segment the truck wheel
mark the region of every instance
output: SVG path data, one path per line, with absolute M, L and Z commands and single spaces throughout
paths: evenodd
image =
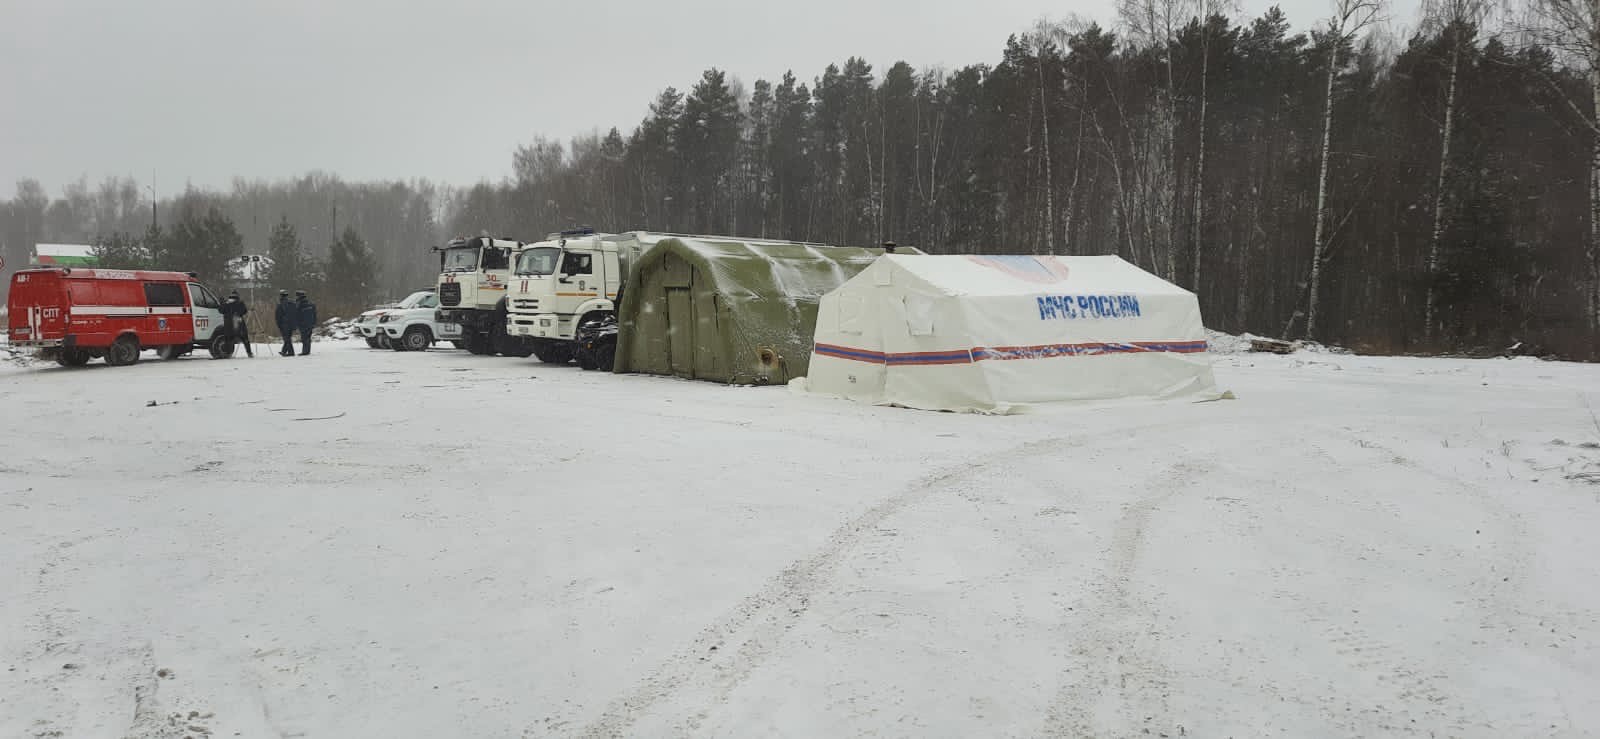
M 606 341 L 592 351 L 592 354 L 594 359 L 595 369 L 604 372 L 612 372 L 614 367 L 616 349 L 616 345 L 614 341 Z
M 487 355 L 490 351 L 490 342 L 489 337 L 485 334 L 475 332 L 467 336 L 465 340 L 466 348 L 469 353 L 476 355 Z
M 213 359 L 222 359 L 231 358 L 236 350 L 235 344 L 231 337 L 225 335 L 220 331 L 210 340 L 208 348 L 209 352 Z
M 138 341 L 135 337 L 127 335 L 118 338 L 106 352 L 106 364 L 113 366 L 128 366 L 136 363 L 139 359 L 140 349 Z
M 534 352 L 540 361 L 549 364 L 566 364 L 573 359 L 573 352 L 570 347 L 562 344 L 545 343 L 541 345 L 535 345 Z
M 489 334 L 489 354 L 498 354 L 510 357 L 523 356 L 518 353 L 522 348 L 521 343 L 506 333 L 503 322 L 497 322 L 492 325 Z
M 166 361 L 175 359 L 182 355 L 182 347 L 175 345 L 169 345 L 156 348 L 157 357 Z
M 379 340 L 375 337 L 365 337 L 365 341 L 368 346 L 372 349 L 376 349 L 380 348 Z
M 587 371 L 596 369 L 596 367 L 593 356 L 587 349 L 579 348 L 574 353 L 574 358 L 580 369 Z
M 90 354 L 87 350 L 81 349 L 62 349 L 55 358 L 56 362 L 62 366 L 73 367 L 80 367 L 85 365 L 90 359 Z
M 507 356 L 511 356 L 519 358 L 526 358 L 533 355 L 535 351 L 532 341 L 525 339 L 519 339 L 507 337 L 503 351 Z
M 450 343 L 454 348 L 459 349 L 466 349 L 466 343 L 461 340 L 451 340 Z
M 414 326 L 406 330 L 399 342 L 392 342 L 396 351 L 425 351 L 432 345 L 432 338 L 428 329 L 421 326 Z

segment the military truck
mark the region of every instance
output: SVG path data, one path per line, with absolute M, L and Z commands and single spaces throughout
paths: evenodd
M 459 324 L 464 347 L 471 353 L 481 355 L 503 354 L 508 356 L 527 357 L 534 353 L 534 342 L 524 337 L 511 337 L 506 334 L 507 292 L 513 265 L 527 245 L 522 241 L 481 236 L 469 239 L 457 238 L 433 250 L 440 254 L 440 272 L 436 287 L 439 304 L 435 319 L 441 324 Z
M 531 341 L 531 352 L 545 363 L 564 364 L 576 359 L 582 368 L 610 371 L 614 343 L 593 340 L 614 333 L 615 317 L 630 264 L 661 240 L 677 234 L 637 231 L 615 234 L 598 233 L 587 227 L 552 233 L 545 240 L 528 245 L 520 251 L 511 274 L 505 332 L 511 339 Z

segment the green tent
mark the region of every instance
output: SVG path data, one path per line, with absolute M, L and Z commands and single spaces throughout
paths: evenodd
M 722 237 L 675 237 L 664 239 L 643 254 L 630 270 L 618 310 L 619 335 L 614 371 L 664 375 L 735 384 L 782 384 L 806 374 L 811 354 L 819 299 L 870 265 L 884 250 Z

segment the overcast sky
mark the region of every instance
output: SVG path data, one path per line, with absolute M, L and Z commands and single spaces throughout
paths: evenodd
M 626 132 L 644 116 L 650 98 L 669 85 L 685 91 L 712 65 L 749 84 L 758 78 L 777 79 L 787 68 L 808 83 L 830 63 L 861 55 L 880 73 L 895 61 L 951 67 L 998 60 L 1006 35 L 1029 28 L 1037 20 L 1075 14 L 1112 22 L 1112 3 L 1027 0 L 816 0 L 777 3 L 724 0 L 582 0 L 556 3 L 533 0 L 0 0 L 0 197 L 11 197 L 17 177 L 35 176 L 53 196 L 78 176 L 132 175 L 168 197 L 190 181 L 197 186 L 227 188 L 233 176 L 278 179 L 320 168 L 352 180 L 423 177 L 459 185 L 506 176 L 513 147 L 539 134 L 561 138 L 614 124 Z M 1280 4 L 1298 29 L 1327 13 L 1328 0 L 1286 0 Z M 1416 0 L 1390 10 L 1396 24 L 1411 25 Z M 1257 16 L 1270 1 L 1246 0 L 1243 14 Z

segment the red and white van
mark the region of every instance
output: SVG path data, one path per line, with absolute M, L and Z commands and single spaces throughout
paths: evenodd
M 199 283 L 193 273 L 47 267 L 21 270 L 13 274 L 8 301 L 8 339 L 13 346 L 39 348 L 41 357 L 52 358 L 64 366 L 81 366 L 93 358 L 104 357 L 111 366 L 133 365 L 143 350 L 154 349 L 165 360 L 189 353 L 195 348 L 207 348 L 215 358 L 233 354 L 232 340 L 222 328 L 221 303 L 214 293 Z

